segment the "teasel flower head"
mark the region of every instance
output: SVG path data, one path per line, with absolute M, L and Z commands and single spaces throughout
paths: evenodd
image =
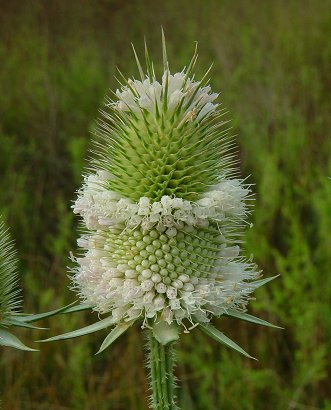
M 0 214 L 0 349 L 3 347 L 10 347 L 21 350 L 28 351 L 36 351 L 23 343 L 7 329 L 14 327 L 28 327 L 33 328 L 34 326 L 29 324 L 31 317 L 25 316 L 21 313 L 21 290 L 18 284 L 19 275 L 18 274 L 18 261 L 16 257 L 16 252 L 13 241 L 11 239 L 8 229 L 6 229 L 2 216 Z
M 0 217 L 0 321 L 18 313 L 21 303 L 20 295 L 21 291 L 18 285 L 18 276 L 16 252 L 8 231 L 1 216 Z
M 27 314 L 23 312 L 21 307 L 22 303 L 21 290 L 19 286 L 19 278 L 17 252 L 14 245 L 14 241 L 11 238 L 8 227 L 7 229 L 3 218 L 0 213 L 0 349 L 3 347 L 9 347 L 25 351 L 38 351 L 27 346 L 11 332 L 12 328 L 46 329 L 45 328 L 36 326 L 33 323 L 41 320 L 61 313 L 74 312 L 81 310 L 81 307 L 72 307 L 73 304 L 46 312 L 34 314 Z
M 200 81 L 193 74 L 197 58 L 196 51 L 189 65 L 180 72 L 172 73 L 169 68 L 165 46 L 163 42 L 163 75 L 157 78 L 146 48 L 146 75 L 135 52 L 140 78 L 122 79 L 113 99 L 107 99 L 99 121 L 93 153 L 83 185 L 73 206 L 74 212 L 82 217 L 83 232 L 77 243 L 83 252 L 76 258 L 78 265 L 73 274 L 73 283 L 82 300 L 102 314 L 110 314 L 114 323 L 130 323 L 141 319 L 142 326 L 153 327 L 157 337 L 166 339 L 167 329 L 184 327 L 186 331 L 199 324 L 207 324 L 213 315 L 243 315 L 253 290 L 267 280 L 258 280 L 260 273 L 252 262 L 242 255 L 242 236 L 246 227 L 252 199 L 251 187 L 239 175 L 234 141 L 217 94 L 212 92 L 208 79 L 209 69 Z

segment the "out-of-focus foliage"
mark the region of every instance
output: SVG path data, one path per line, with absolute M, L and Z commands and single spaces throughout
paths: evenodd
M 281 274 L 280 278 L 257 292 L 257 301 L 251 304 L 252 313 L 283 326 L 285 330 L 268 329 L 226 318 L 216 324 L 260 361 L 255 363 L 212 342 L 197 330 L 183 336 L 179 349 L 179 373 L 183 388 L 180 397 L 183 410 L 236 410 L 331 409 L 331 397 L 328 382 L 330 376 L 331 300 L 331 179 L 330 98 L 331 76 L 331 4 L 329 0 L 289 1 L 156 1 L 22 0 L 0 3 L 0 203 L 20 251 L 22 283 L 25 294 L 25 312 L 44 311 L 69 303 L 74 299 L 67 276 L 68 252 L 75 249 L 77 220 L 72 215 L 70 205 L 80 184 L 85 155 L 98 108 L 109 88 L 116 89 L 116 65 L 129 76 L 136 70 L 129 43 L 133 41 L 141 53 L 145 34 L 154 60 L 162 63 L 160 29 L 161 23 L 166 31 L 169 58 L 173 69 L 179 69 L 189 61 L 195 40 L 199 40 L 200 70 L 205 69 L 213 60 L 212 87 L 222 91 L 221 98 L 232 114 L 240 148 L 239 152 L 244 175 L 251 174 L 250 181 L 256 183 L 256 206 L 254 216 L 254 227 L 247 236 L 247 247 L 267 275 Z M 133 328 L 104 355 L 92 356 L 105 335 L 99 333 L 78 340 L 42 345 L 42 354 L 26 354 L 12 350 L 1 351 L 0 388 L 4 410 L 82 409 L 97 410 L 146 409 L 146 386 L 143 362 L 143 340 L 137 328 Z M 52 335 L 92 323 L 89 313 L 61 316 L 44 322 L 52 328 Z M 40 338 L 40 333 L 22 329 L 18 334 L 28 338 Z

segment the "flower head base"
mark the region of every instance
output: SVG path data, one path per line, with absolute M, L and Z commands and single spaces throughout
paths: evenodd
M 107 108 L 99 125 L 96 157 L 91 164 L 93 172 L 87 175 L 73 207 L 75 213 L 80 214 L 87 229 L 77 242 L 84 252 L 77 258 L 78 266 L 73 277 L 74 285 L 83 299 L 101 313 L 111 312 L 114 319 L 119 322 L 142 318 L 144 324 L 155 321 L 183 324 L 188 320 L 191 324 L 209 322 L 211 315 L 221 315 L 230 311 L 244 311 L 251 293 L 257 285 L 253 282 L 259 275 L 252 263 L 241 256 L 240 240 L 249 210 L 247 203 L 251 198 L 250 187 L 238 178 L 232 149 L 233 141 L 221 119 L 222 113 L 215 101 L 218 95 L 212 92 L 204 77 L 201 81 L 195 81 L 192 72 L 197 57 L 195 53 L 188 69 L 172 75 L 165 58 L 162 80 L 157 82 L 148 54 L 146 59 L 148 75 L 144 76 L 138 59 L 141 80 L 127 80 L 116 93 L 117 101 L 107 101 Z

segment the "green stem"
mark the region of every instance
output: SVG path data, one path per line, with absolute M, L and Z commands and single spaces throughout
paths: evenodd
M 174 361 L 173 354 L 173 343 L 167 345 L 163 345 L 157 341 L 153 335 L 152 331 L 150 331 L 149 338 L 149 361 L 151 374 L 152 402 L 152 410 L 173 410 L 178 409 L 175 403 L 175 398 L 174 394 L 175 386 L 175 381 L 173 373 Z

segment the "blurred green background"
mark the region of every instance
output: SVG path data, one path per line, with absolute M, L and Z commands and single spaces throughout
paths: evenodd
M 221 318 L 216 324 L 260 361 L 254 362 L 216 344 L 196 330 L 183 337 L 178 347 L 180 385 L 179 400 L 183 410 L 237 410 L 331 409 L 330 375 L 331 319 L 331 179 L 330 98 L 331 76 L 331 2 L 327 0 L 303 1 L 214 1 L 174 0 L 161 1 L 61 0 L 0 0 L 0 206 L 16 240 L 19 253 L 26 312 L 46 311 L 73 301 L 76 295 L 68 289 L 68 252 L 76 248 L 77 220 L 69 209 L 79 186 L 95 118 L 106 94 L 118 87 L 114 77 L 117 65 L 127 75 L 137 74 L 130 42 L 142 53 L 145 34 L 156 67 L 162 67 L 160 25 L 165 29 L 171 68 L 178 71 L 188 63 L 194 48 L 194 41 L 199 40 L 198 76 L 214 61 L 211 83 L 215 91 L 221 91 L 220 99 L 230 112 L 238 142 L 243 175 L 251 175 L 249 181 L 256 184 L 256 205 L 253 217 L 254 227 L 247 233 L 247 254 L 252 253 L 266 276 L 281 274 L 279 278 L 256 293 L 257 300 L 251 303 L 249 311 L 281 326 L 286 330 L 269 329 Z M 41 346 L 41 353 L 28 354 L 9 349 L 0 349 L 0 387 L 4 410 L 76 410 L 147 409 L 143 337 L 138 327 L 130 330 L 103 355 L 94 356 L 105 334 L 101 332 L 78 339 Z M 95 320 L 89 312 L 50 319 L 51 333 L 24 331 L 16 332 L 27 341 L 67 331 Z

